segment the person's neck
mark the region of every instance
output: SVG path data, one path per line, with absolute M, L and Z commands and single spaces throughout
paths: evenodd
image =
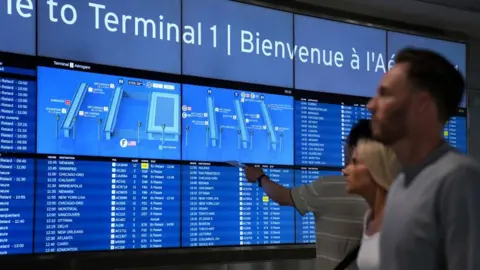
M 424 135 L 412 136 L 400 141 L 393 145 L 392 148 L 396 154 L 398 159 L 400 163 L 403 167 L 407 167 L 415 165 L 420 163 L 431 153 L 440 145 L 443 140 L 441 136 L 437 135 L 432 135 L 422 134 Z
M 386 203 L 387 193 L 384 191 L 377 190 L 377 191 L 373 193 L 368 196 L 364 196 L 371 210 L 371 215 L 372 221 L 377 221 L 381 220 L 382 217 L 385 204 Z

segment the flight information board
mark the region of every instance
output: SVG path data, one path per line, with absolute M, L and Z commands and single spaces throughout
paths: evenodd
M 247 163 L 278 164 L 293 165 L 293 140 L 294 136 L 293 123 L 293 96 L 279 95 L 238 90 L 221 89 L 212 87 L 189 85 L 182 85 L 182 131 L 183 135 L 182 144 L 182 159 L 187 160 L 218 161 L 238 160 Z
M 35 160 L 26 154 L 35 152 L 36 98 L 35 66 L 31 64 L 31 58 L 19 55 L 0 54 L 0 255 L 23 254 L 31 253 L 33 246 L 34 202 L 34 181 Z
M 31 158 L 24 158 L 16 156 L 10 156 L 6 154 L 0 154 L 0 255 L 25 254 L 32 252 L 33 243 L 32 239 L 33 235 L 34 213 L 34 179 L 35 161 Z
M 312 213 L 302 216 L 291 207 L 281 207 L 267 196 L 262 188 L 246 181 L 244 169 L 230 166 L 228 161 L 236 161 L 261 168 L 275 182 L 287 188 L 309 184 L 321 177 L 340 174 L 345 162 L 344 144 L 351 129 L 360 119 L 370 119 L 371 115 L 366 106 L 380 79 L 394 64 L 394 54 L 407 45 L 434 50 L 448 59 L 466 76 L 466 45 L 311 17 L 233 1 L 215 0 L 151 0 L 141 6 L 135 0 L 103 0 L 98 3 L 70 0 L 61 1 L 9 1 L 0 8 L 0 25 L 15 26 L 15 31 L 0 31 L 0 255 L 165 248 L 297 244 L 315 243 L 315 218 Z M 462 152 L 467 153 L 467 109 L 461 109 L 444 127 L 444 139 Z M 339 33 L 328 38 L 310 33 Z M 465 98 L 459 106 L 466 107 Z
M 295 242 L 300 244 L 304 244 L 315 243 L 316 239 L 315 226 L 315 217 L 313 213 L 309 213 L 303 216 L 297 211 L 295 214 L 296 234 L 295 232 L 296 238 Z M 334 175 L 336 176 L 342 174 L 341 171 L 323 171 L 318 169 L 318 167 L 301 167 L 295 171 L 295 186 L 307 185 L 313 182 L 322 177 Z
M 281 207 L 276 203 L 271 201 L 261 188 L 246 181 L 243 169 L 234 167 L 227 167 L 220 164 L 197 162 L 192 162 L 182 168 L 182 246 L 185 247 L 237 245 L 282 244 L 294 243 L 294 213 L 292 208 Z M 263 166 L 264 171 L 274 181 L 288 188 L 293 187 L 293 181 L 294 173 L 292 169 L 275 166 Z
M 468 153 L 467 122 L 467 118 L 465 109 L 459 109 L 457 115 L 453 117 L 449 120 L 445 126 L 444 131 L 444 137 L 452 146 L 456 148 L 460 151 L 466 154 Z
M 348 102 L 347 98 L 336 101 L 333 95 L 328 98 L 319 99 L 319 96 L 311 93 L 304 92 L 295 99 L 295 165 L 306 166 L 318 166 L 341 167 L 345 164 L 343 144 L 351 128 L 361 119 L 370 119 L 370 113 L 367 109 L 364 102 L 360 99 L 356 101 Z M 327 103 L 329 98 L 332 103 Z
M 98 161 L 92 161 L 87 158 L 64 156 L 47 156 L 37 160 L 37 176 L 35 231 L 35 253 L 56 252 L 150 248 L 180 247 L 180 166 L 175 164 L 161 163 L 154 160 L 119 159 L 105 159 Z
M 38 67 L 38 123 L 43 127 L 38 132 L 38 144 L 37 151 L 41 153 L 104 156 L 130 157 L 135 158 L 180 159 L 180 84 L 86 72 L 46 67 Z
M 20 56 L 16 56 L 0 53 L 0 152 L 10 152 L 35 153 L 36 111 L 36 97 L 35 66 L 31 64 L 28 57 Z

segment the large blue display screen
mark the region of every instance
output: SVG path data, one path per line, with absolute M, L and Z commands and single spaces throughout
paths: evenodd
M 19 1 L 17 0 L 5 0 L 0 3 L 0 52 L 7 52 L 30 55 L 35 55 L 36 51 L 36 0 Z
M 352 127 L 361 119 L 370 119 L 371 115 L 366 106 L 383 76 L 394 63 L 394 53 L 408 46 L 427 48 L 444 55 L 466 76 L 466 45 L 310 17 L 233 1 L 217 0 L 98 0 L 94 1 L 62 0 L 4 0 L 0 5 L 0 255 L 145 249 L 294 244 L 310 244 L 315 242 L 315 215 L 302 216 L 291 207 L 282 207 L 267 196 L 263 187 L 247 182 L 244 169 L 232 166 L 236 162 L 262 168 L 271 180 L 287 188 L 309 184 L 323 176 L 340 175 L 345 163 L 345 142 Z M 467 153 L 467 114 L 463 106 L 444 128 L 444 139 L 462 152 Z
M 28 61 L 28 57 L 0 53 L 0 213 L 0 255 L 24 254 L 31 253 L 33 248 L 32 233 L 34 221 L 34 193 L 35 179 L 34 175 L 35 165 L 35 160 L 27 154 L 35 153 L 36 107 L 36 92 L 35 71 Z
M 43 126 L 38 131 L 38 144 L 37 151 L 41 153 L 150 158 L 165 159 L 180 159 L 180 85 L 176 84 L 142 79 L 44 67 L 39 67 L 38 72 L 38 123 Z
M 182 246 L 187 247 L 210 246 L 276 244 L 294 243 L 295 239 L 294 224 L 294 213 L 292 208 L 281 207 L 267 197 L 263 190 L 254 185 L 247 183 L 243 169 L 221 166 L 209 163 L 199 163 L 193 162 L 183 168 L 184 182 L 182 186 Z M 272 180 L 288 188 L 293 187 L 293 181 L 294 173 L 292 169 L 272 166 L 265 166 L 263 171 L 270 176 Z
M 186 160 L 219 161 L 237 160 L 248 163 L 277 164 L 293 165 L 293 97 L 284 95 L 275 95 L 248 91 L 221 89 L 203 86 L 183 85 L 182 106 L 182 159 Z
M 395 54 L 404 47 L 417 47 L 431 50 L 441 54 L 454 64 L 463 75 L 466 76 L 466 44 L 458 43 L 442 40 L 434 39 L 418 36 L 394 32 L 388 32 L 388 54 L 391 60 L 393 59 Z M 465 95 L 460 107 L 466 108 L 466 97 Z
M 183 0 L 183 24 L 185 29 L 189 27 L 196 30 L 195 41 L 184 43 L 182 56 L 183 62 L 183 74 L 222 79 L 286 87 L 291 88 L 293 84 L 293 61 L 294 55 L 292 14 L 230 1 L 216 0 Z
M 387 70 L 386 47 L 386 31 L 350 24 L 342 23 L 299 15 L 295 15 L 295 42 L 296 46 L 295 71 L 295 88 L 299 89 L 367 97 L 372 96 L 381 78 Z
M 141 4 L 135 0 L 125 0 L 120 2 L 116 0 L 102 0 L 93 2 L 70 0 L 50 0 L 38 2 L 38 54 L 42 56 L 101 64 L 172 73 L 181 73 L 181 43 L 182 39 L 181 12 L 181 0 L 143 0 Z
M 37 188 L 35 232 L 35 252 L 68 252 L 77 251 L 180 247 L 180 165 L 160 163 L 153 160 L 138 160 L 116 159 L 97 161 L 92 161 L 76 157 L 49 156 L 37 160 Z

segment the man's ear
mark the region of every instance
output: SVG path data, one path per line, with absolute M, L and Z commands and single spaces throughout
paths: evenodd
M 414 101 L 417 112 L 424 112 L 427 110 L 431 109 L 431 105 L 434 104 L 435 104 L 432 96 L 426 91 L 418 91 L 413 98 L 414 98 L 413 102 Z

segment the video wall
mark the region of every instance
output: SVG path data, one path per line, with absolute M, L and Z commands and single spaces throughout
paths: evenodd
M 310 17 L 223 0 L 144 0 L 141 5 L 135 0 L 111 0 L 77 1 L 73 0 L 21 1 L 6 0 L 0 4 L 0 190 L 0 254 L 33 254 L 134 249 L 259 245 L 302 244 L 315 242 L 315 227 L 312 214 L 302 217 L 291 208 L 281 207 L 267 197 L 261 188 L 246 182 L 244 171 L 225 163 L 232 160 L 263 168 L 271 179 L 289 188 L 309 183 L 325 175 L 339 175 L 344 164 L 343 143 L 351 127 L 360 119 L 371 117 L 365 105 L 373 95 L 381 78 L 392 65 L 395 53 L 406 45 L 428 48 L 443 54 L 466 75 L 466 45 Z M 464 101 L 456 116 L 445 127 L 445 138 L 462 152 L 467 152 L 466 106 Z

